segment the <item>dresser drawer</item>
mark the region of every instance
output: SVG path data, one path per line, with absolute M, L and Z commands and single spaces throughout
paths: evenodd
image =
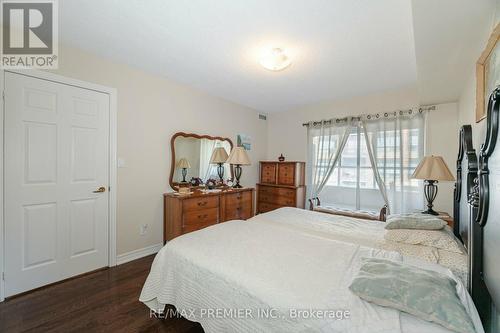
M 216 224 L 218 221 L 219 209 L 217 208 L 201 209 L 197 211 L 185 212 L 183 218 L 183 227 L 184 231 L 191 228 L 194 230 L 202 228 L 209 225 Z
M 275 184 L 276 182 L 276 163 L 261 163 L 261 181 L 262 183 Z
M 226 206 L 226 211 L 224 220 L 226 221 L 231 220 L 238 220 L 236 219 L 244 220 L 248 219 L 253 216 L 252 215 L 252 205 L 250 201 L 245 201 L 247 202 L 243 202 L 236 204 Z
M 201 209 L 204 209 L 218 207 L 219 203 L 219 196 L 205 196 L 207 197 L 195 198 L 187 199 L 183 200 L 183 209 L 185 212 L 190 211 L 197 211 Z
M 278 184 L 281 185 L 295 185 L 295 164 L 289 163 L 284 163 L 282 164 L 278 164 Z
M 204 222 L 206 223 L 201 223 L 197 224 L 187 225 L 182 228 L 182 232 L 183 234 L 199 230 L 204 228 L 215 224 L 216 223 L 212 223 Z
M 267 203 L 263 202 L 259 202 L 258 207 L 259 205 L 258 212 L 259 213 L 265 213 L 282 207 L 283 206 Z
M 263 195 L 280 196 L 293 199 L 296 197 L 296 190 L 292 188 L 275 187 L 269 186 L 259 186 L 259 194 Z
M 241 191 L 243 192 L 230 193 L 224 194 L 224 214 L 223 221 L 239 219 L 245 220 L 253 216 L 253 191 Z
M 253 201 L 252 200 L 252 192 L 250 191 L 246 191 L 244 192 L 240 192 L 228 194 L 225 195 L 225 199 L 226 205 L 231 206 L 238 205 L 245 202 L 245 203 Z
M 263 195 L 259 195 L 259 202 L 263 203 L 267 203 L 276 205 L 285 206 L 291 206 L 289 207 L 295 206 L 295 198 L 289 198 L 281 196 Z
M 286 206 L 294 206 L 296 203 L 296 190 L 287 188 L 276 188 L 261 186 L 263 187 L 259 187 L 258 197 L 258 201 L 277 205 Z

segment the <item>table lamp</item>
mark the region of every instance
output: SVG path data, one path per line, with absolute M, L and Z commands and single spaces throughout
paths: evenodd
M 210 160 L 210 164 L 218 164 L 217 171 L 218 175 L 222 184 L 223 181 L 224 171 L 224 164 L 228 159 L 228 155 L 225 149 L 226 148 L 220 147 L 216 147 L 213 152 Z
M 438 189 L 437 185 L 438 181 L 452 181 L 456 180 L 441 156 L 431 156 L 425 156 L 419 164 L 412 175 L 412 178 L 424 180 L 424 194 L 427 201 L 427 205 L 428 209 L 421 213 L 435 215 L 439 215 L 439 213 L 433 210 L 433 202 L 437 195 Z
M 190 164 L 186 158 L 182 158 L 177 162 L 176 166 L 177 168 L 181 168 L 182 170 L 182 174 L 183 178 L 182 183 L 186 183 L 187 181 L 186 182 L 187 169 L 192 167 L 190 165 Z
M 241 166 L 244 165 L 250 165 L 251 163 L 246 151 L 243 147 L 237 147 L 233 148 L 226 162 L 232 165 L 236 165 L 235 170 L 236 183 L 232 186 L 235 188 L 242 188 L 242 187 L 239 183 L 240 178 L 242 173 L 242 169 Z

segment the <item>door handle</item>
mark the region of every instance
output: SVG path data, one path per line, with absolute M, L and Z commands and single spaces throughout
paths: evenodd
M 106 188 L 104 187 L 100 187 L 96 190 L 92 192 L 95 193 L 102 193 L 106 191 Z

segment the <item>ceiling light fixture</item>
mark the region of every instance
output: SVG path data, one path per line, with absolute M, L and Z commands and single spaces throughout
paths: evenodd
M 286 68 L 292 64 L 290 59 L 281 48 L 273 48 L 265 53 L 260 60 L 260 64 L 265 68 L 272 71 L 280 71 Z

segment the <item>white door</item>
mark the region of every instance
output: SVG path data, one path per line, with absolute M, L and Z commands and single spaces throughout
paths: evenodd
M 76 275 L 103 267 L 108 265 L 108 238 L 109 132 L 109 95 L 94 91 L 17 74 L 5 72 L 5 79 L 5 245 L 5 291 L 6 297 L 61 280 Z M 105 188 L 105 192 L 93 192 L 101 187 Z

